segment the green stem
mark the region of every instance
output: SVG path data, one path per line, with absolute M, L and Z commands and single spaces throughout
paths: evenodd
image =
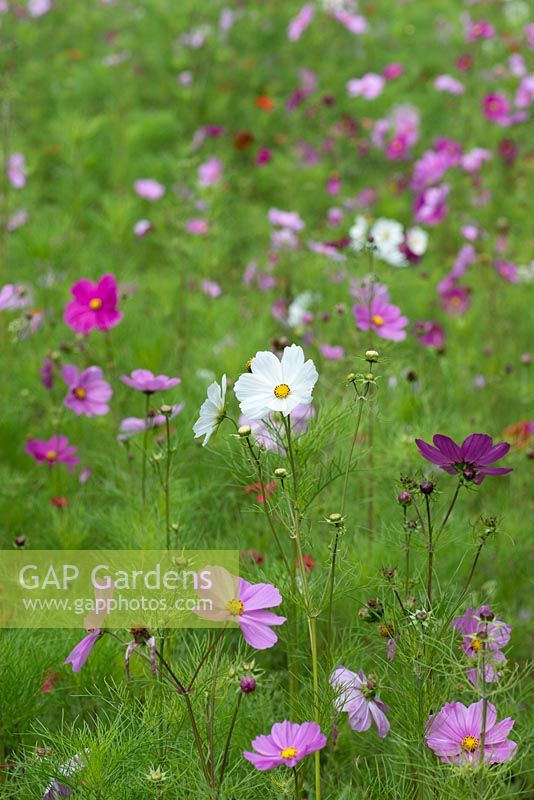
M 219 782 L 222 783 L 225 774 L 229 753 L 232 738 L 235 726 L 238 716 L 243 695 L 243 694 L 240 690 L 230 725 L 225 746 L 222 763 L 219 774 Z
M 344 478 L 340 510 L 342 516 L 344 512 L 351 464 L 362 417 L 364 402 L 368 393 L 370 384 L 367 384 L 363 395 L 358 395 L 359 407 L 356 419 L 355 429 L 353 435 L 346 468 Z
M 146 393 L 145 412 L 145 428 L 143 440 L 142 472 L 141 492 L 142 496 L 142 503 L 145 507 L 146 499 L 146 484 L 147 462 L 148 436 L 148 425 L 150 401 L 150 395 Z
M 336 528 L 334 542 L 332 550 L 332 556 L 330 572 L 328 584 L 329 588 L 328 611 L 327 634 L 327 652 L 330 653 L 331 647 L 333 612 L 333 603 L 335 580 L 336 562 L 339 538 L 344 529 L 343 526 L 343 522 L 341 521 L 340 525 L 336 525 Z
M 316 616 L 309 616 L 309 629 L 311 649 L 312 667 L 313 691 L 314 721 L 320 725 L 319 689 L 318 672 L 317 639 Z M 315 751 L 315 800 L 321 800 L 321 775 L 320 750 Z
M 213 666 L 213 672 L 212 687 L 210 703 L 209 734 L 210 773 L 210 786 L 214 789 L 216 784 L 215 777 L 215 723 L 216 701 L 216 694 L 218 671 L 222 650 L 222 636 L 219 636 L 217 648 Z
M 434 548 L 432 527 L 430 505 L 428 495 L 425 495 L 426 508 L 427 512 L 428 538 L 428 566 L 427 589 L 427 595 L 429 611 L 432 609 L 433 577 Z
M 165 415 L 166 439 L 166 465 L 164 489 L 165 507 L 165 519 L 166 541 L 166 548 L 168 552 L 170 549 L 170 534 L 171 530 L 170 519 L 170 476 L 171 458 L 172 454 L 170 440 L 170 423 L 169 416 Z
M 411 534 L 411 529 L 407 525 L 407 519 L 406 521 L 407 512 L 406 505 L 403 509 L 404 517 L 405 543 L 405 597 L 409 596 L 408 595 L 410 583 L 410 556 Z

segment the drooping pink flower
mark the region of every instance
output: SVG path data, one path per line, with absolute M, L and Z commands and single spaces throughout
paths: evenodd
M 24 155 L 20 153 L 13 153 L 9 158 L 7 168 L 7 177 L 10 183 L 14 188 L 19 189 L 23 188 L 26 183 L 26 161 Z
M 26 453 L 36 459 L 37 461 L 46 463 L 51 467 L 57 464 L 61 463 L 65 464 L 69 472 L 73 472 L 75 465 L 79 463 L 80 459 L 75 455 L 76 451 L 76 447 L 71 445 L 66 437 L 62 435 L 53 435 L 50 440 L 28 439 L 25 446 Z
M 371 72 L 366 74 L 361 79 L 352 79 L 347 82 L 347 90 L 350 97 L 362 97 L 368 100 L 373 100 L 381 94 L 385 85 L 385 78 L 381 75 Z
M 382 338 L 397 341 L 403 341 L 406 337 L 406 331 L 404 330 L 408 324 L 408 318 L 402 315 L 398 307 L 379 298 L 375 297 L 370 305 L 354 305 L 353 310 L 357 327 L 361 330 L 367 330 L 372 329 Z
M 521 81 L 516 93 L 515 100 L 515 104 L 517 108 L 527 108 L 534 102 L 534 74 L 525 75 Z
M 103 378 L 101 367 L 93 366 L 81 371 L 75 365 L 65 365 L 62 371 L 63 380 L 70 390 L 64 401 L 64 405 L 79 415 L 84 414 L 88 416 L 99 416 L 107 414 L 109 410 L 108 402 L 112 396 L 111 386 Z
M 242 415 L 239 419 L 239 426 L 246 425 L 250 426 L 255 441 L 267 449 L 282 455 L 286 454 L 284 443 L 284 427 L 282 422 L 275 413 L 262 420 L 250 419 Z M 290 412 L 289 416 L 293 436 L 300 436 L 306 432 L 310 421 L 314 419 L 316 414 L 313 404 L 299 404 Z
M 165 193 L 165 187 L 156 180 L 148 178 L 138 179 L 134 184 L 134 191 L 142 198 L 153 202 L 161 198 Z
M 6 229 L 11 232 L 16 230 L 27 223 L 29 217 L 28 213 L 26 209 L 18 209 L 12 214 L 10 216 L 6 224 Z
M 427 347 L 439 349 L 443 349 L 445 345 L 445 334 L 441 325 L 434 321 L 419 321 L 414 324 L 414 331 L 419 343 Z
M 306 29 L 311 23 L 314 17 L 314 7 L 312 3 L 306 3 L 301 9 L 295 17 L 289 23 L 287 31 L 288 39 L 291 41 L 298 41 Z
M 367 731 L 371 726 L 373 719 L 376 725 L 379 737 L 384 738 L 389 730 L 390 724 L 386 715 L 389 710 L 388 706 L 379 698 L 376 681 L 370 675 L 368 679 L 362 669 L 357 674 L 341 665 L 335 669 L 330 678 L 330 683 L 337 694 L 334 704 L 338 711 L 347 713 L 351 729 L 358 732 Z
M 332 10 L 332 16 L 350 32 L 356 35 L 362 34 L 366 32 L 368 27 L 366 18 L 361 15 L 355 14 L 344 8 L 340 8 Z
M 255 752 L 244 751 L 243 756 L 259 770 L 264 771 L 283 766 L 293 768 L 305 757 L 325 747 L 327 740 L 317 723 L 313 722 L 295 723 L 284 721 L 273 725 L 270 734 L 257 736 L 252 742 Z
M 246 494 L 256 494 L 256 500 L 259 504 L 263 504 L 267 498 L 267 501 L 273 492 L 277 489 L 278 485 L 275 481 L 271 481 L 265 484 L 255 483 L 243 487 Z
M 489 475 L 503 475 L 511 473 L 513 468 L 503 468 L 489 466 L 505 456 L 510 449 L 510 444 L 503 442 L 494 445 L 492 437 L 486 434 L 475 433 L 470 435 L 459 445 L 446 435 L 438 434 L 433 436 L 433 446 L 420 439 L 416 439 L 415 442 L 422 456 L 427 460 L 449 474 L 459 476 L 463 479 L 479 484 Z
M 238 624 L 247 643 L 255 649 L 261 650 L 270 648 L 277 642 L 278 637 L 271 627 L 281 625 L 286 621 L 285 617 L 279 616 L 268 610 L 282 604 L 282 596 L 276 587 L 267 583 L 252 584 L 242 578 L 233 575 L 223 568 L 218 566 L 206 568 L 210 575 L 211 588 L 200 587 L 196 590 L 201 599 L 208 600 L 211 608 L 196 612 L 202 617 L 217 622 L 234 622 Z
M 172 406 L 172 412 L 168 415 L 159 414 L 151 415 L 147 418 L 128 417 L 123 420 L 120 425 L 120 431 L 117 437 L 118 441 L 124 442 L 136 435 L 145 431 L 164 426 L 167 420 L 171 420 L 184 410 L 185 404 L 182 403 Z
M 123 315 L 117 308 L 118 300 L 118 288 L 115 276 L 111 274 L 106 274 L 95 283 L 88 279 L 82 279 L 73 285 L 70 290 L 74 299 L 67 304 L 64 313 L 65 322 L 73 330 L 78 333 L 87 334 L 95 328 L 101 330 L 107 330 L 119 324 Z
M 93 630 L 78 643 L 65 659 L 64 664 L 71 664 L 72 666 L 73 672 L 79 672 L 88 659 L 96 642 L 102 636 L 102 631 L 98 628 Z
M 448 703 L 433 717 L 429 719 L 425 735 L 428 746 L 440 757 L 442 762 L 464 766 L 477 765 L 481 759 L 488 764 L 502 763 L 512 758 L 517 746 L 516 742 L 507 738 L 514 724 L 514 720 L 509 717 L 498 723 L 495 706 L 491 703 L 487 703 L 487 710 L 484 741 L 484 753 L 480 753 L 483 723 L 483 699 L 467 707 L 459 702 Z
M 223 171 L 223 165 L 221 160 L 216 157 L 211 157 L 198 167 L 198 175 L 199 185 L 202 187 L 209 187 L 214 185 L 221 179 Z
M 143 369 L 137 369 L 132 371 L 131 376 L 121 375 L 120 378 L 123 383 L 130 387 L 147 395 L 155 394 L 155 392 L 168 390 L 181 383 L 181 378 L 170 378 L 165 375 L 159 375 L 155 376 L 151 371 Z

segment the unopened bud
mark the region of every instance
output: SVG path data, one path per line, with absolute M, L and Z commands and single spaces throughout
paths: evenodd
M 14 543 L 17 548 L 23 548 L 25 545 L 26 541 L 26 537 L 24 535 L 20 535 L 16 537 L 15 536 Z
M 279 479 L 284 479 L 287 475 L 287 470 L 284 468 L 276 468 L 274 472 L 274 476 Z
M 479 615 L 481 620 L 489 622 L 493 620 L 495 616 L 491 609 L 488 605 L 484 605 L 480 608 Z
M 403 492 L 400 492 L 397 499 L 400 504 L 404 506 L 405 506 L 409 505 L 412 501 L 412 497 L 410 493 L 406 491 L 401 491 Z
M 420 485 L 420 491 L 425 495 L 429 495 L 433 492 L 435 487 L 433 482 L 429 480 L 424 480 Z
M 428 618 L 428 613 L 424 610 L 417 610 L 415 613 L 415 617 L 418 621 L 423 622 L 427 620 Z
M 368 362 L 377 362 L 379 358 L 379 354 L 378 351 L 374 350 L 367 350 L 365 354 L 365 357 Z
M 343 519 L 343 517 L 340 513 L 336 512 L 329 515 L 328 520 L 331 524 L 338 526 L 342 523 Z
M 252 432 L 251 427 L 248 425 L 243 425 L 238 428 L 238 435 L 243 438 L 246 438 L 250 436 Z
M 395 579 L 397 572 L 396 568 L 392 567 L 385 567 L 387 568 L 383 568 L 382 572 L 384 576 L 388 581 L 392 581 Z
M 244 693 L 251 693 L 255 691 L 257 686 L 257 683 L 254 677 L 249 675 L 242 678 L 239 685 L 241 689 Z
M 173 408 L 172 406 L 167 404 L 163 404 L 160 408 L 159 410 L 161 414 L 165 416 L 169 416 L 172 414 Z
M 355 373 L 351 372 L 346 377 L 346 381 L 349 383 L 353 383 L 357 380 L 357 376 Z
M 374 381 L 375 377 L 372 373 L 366 373 L 364 377 L 367 382 L 371 382 Z

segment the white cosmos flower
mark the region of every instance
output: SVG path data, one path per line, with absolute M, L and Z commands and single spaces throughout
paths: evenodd
M 204 437 L 203 446 L 206 446 L 213 433 L 215 432 L 223 418 L 225 409 L 225 400 L 227 385 L 226 375 L 222 375 L 221 386 L 215 381 L 207 388 L 207 397 L 201 406 L 198 419 L 193 427 L 195 438 Z
M 259 351 L 252 360 L 249 373 L 242 374 L 236 383 L 234 388 L 242 413 L 250 419 L 263 419 L 272 411 L 280 412 L 287 417 L 298 404 L 307 405 L 311 403 L 313 388 L 318 378 L 318 373 L 312 360 L 305 361 L 304 353 L 301 347 L 295 344 L 285 348 L 281 361 L 270 351 Z
M 396 251 L 403 242 L 404 232 L 402 224 L 394 220 L 383 218 L 379 218 L 374 224 L 370 232 L 376 246 L 378 256 L 386 261 L 389 253 Z
M 408 230 L 406 234 L 406 242 L 409 250 L 416 256 L 422 256 L 426 251 L 428 244 L 428 233 L 423 229 L 419 227 L 415 227 Z
M 367 241 L 367 235 L 369 226 L 368 221 L 363 215 L 356 216 L 355 224 L 350 228 L 349 233 L 352 248 L 358 252 L 362 250 Z
M 310 292 L 304 292 L 297 296 L 288 307 L 288 325 L 291 327 L 296 327 L 305 323 L 307 313 L 309 315 L 309 309 L 314 299 L 314 295 Z

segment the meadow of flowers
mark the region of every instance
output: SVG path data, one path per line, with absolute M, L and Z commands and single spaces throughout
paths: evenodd
M 1 550 L 144 550 L 189 551 L 239 550 L 239 576 L 219 568 L 214 604 L 219 629 L 109 628 L 104 620 L 77 630 L 10 628 L 0 608 L 0 799 L 160 800 L 473 800 L 533 798 L 531 673 L 534 422 L 532 368 L 534 273 L 532 229 L 534 26 L 524 0 L 288 0 L 0 0 L 0 328 L 3 387 L 1 402 Z

